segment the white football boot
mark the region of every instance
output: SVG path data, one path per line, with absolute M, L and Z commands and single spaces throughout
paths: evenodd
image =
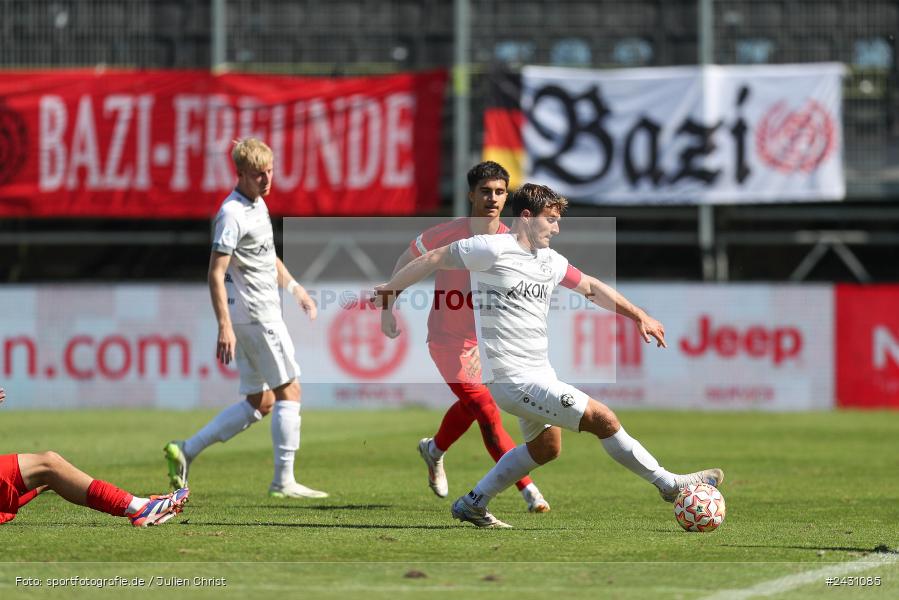
M 425 438 L 420 440 L 418 447 L 419 453 L 422 458 L 428 467 L 428 484 L 431 490 L 439 497 L 443 498 L 448 495 L 448 483 L 443 464 L 443 456 L 436 459 L 432 457 L 429 451 L 429 444 L 433 438 Z
M 539 491 L 532 493 L 526 490 L 523 494 L 529 512 L 536 513 L 548 513 L 551 509 L 550 505 Z
M 499 520 L 483 507 L 475 507 L 465 503 L 464 496 L 457 499 L 452 506 L 451 511 L 453 517 L 458 520 L 470 522 L 479 528 L 512 528 L 512 526 Z
M 675 476 L 675 489 L 667 493 L 659 490 L 660 495 L 664 501 L 673 503 L 682 490 L 688 486 L 693 484 L 704 483 L 717 488 L 724 480 L 724 471 L 718 467 L 697 472 Z
M 292 482 L 284 485 L 278 485 L 272 484 L 269 489 L 269 496 L 273 498 L 303 498 L 308 499 L 325 498 L 330 497 L 328 493 L 321 491 L 312 489 L 296 482 Z

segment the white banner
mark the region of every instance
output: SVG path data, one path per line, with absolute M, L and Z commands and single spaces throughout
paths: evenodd
M 527 159 L 525 180 L 546 184 L 572 199 L 594 203 L 725 203 L 838 200 L 845 196 L 841 105 L 843 66 L 835 63 L 789 65 L 681 67 L 598 71 L 537 67 L 523 68 L 521 106 L 526 117 L 523 134 Z
M 559 376 L 614 407 L 770 411 L 830 409 L 834 404 L 834 292 L 832 286 L 700 285 L 623 284 L 620 291 L 665 323 L 669 349 L 643 343 L 631 322 L 599 309 L 586 309 L 562 296 L 550 315 L 550 358 Z M 176 409 L 223 406 L 238 400 L 236 372 L 218 366 L 214 358 L 216 327 L 205 286 L 7 286 L 0 290 L 0 370 L 9 397 L 5 409 L 108 407 L 153 407 Z M 307 409 L 345 407 L 447 406 L 455 399 L 436 371 L 425 345 L 429 287 L 412 288 L 400 315 L 401 338 L 392 341 L 380 335 L 377 312 L 353 302 L 366 283 L 344 282 L 312 287 L 322 311 L 312 324 L 292 305 L 285 312 L 303 372 L 304 405 Z
M 699 284 L 622 284 L 618 290 L 662 322 L 666 332 L 667 350 L 642 342 L 631 321 L 599 311 L 583 311 L 569 315 L 566 336 L 556 327 L 552 341 L 553 363 L 560 378 L 576 384 L 614 360 L 617 367 L 615 384 L 585 383 L 577 387 L 614 407 L 645 408 L 788 411 L 830 409 L 834 406 L 834 294 L 832 286 L 703 285 Z M 614 336 L 615 354 L 607 352 L 609 336 Z M 617 317 L 618 329 L 611 325 Z

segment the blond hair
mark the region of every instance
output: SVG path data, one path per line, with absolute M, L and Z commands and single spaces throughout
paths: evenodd
M 232 159 L 238 172 L 242 172 L 249 169 L 261 171 L 272 165 L 273 159 L 273 153 L 269 146 L 262 141 L 256 138 L 246 138 L 241 140 L 234 140 L 234 146 L 231 153 Z

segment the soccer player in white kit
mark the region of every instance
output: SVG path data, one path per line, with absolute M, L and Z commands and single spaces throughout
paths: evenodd
M 294 357 L 294 347 L 282 317 L 279 285 L 291 294 L 310 319 L 316 319 L 317 307 L 303 287 L 296 282 L 276 254 L 271 220 L 263 197 L 269 194 L 272 185 L 273 155 L 271 149 L 259 139 L 249 138 L 235 143 L 232 154 L 238 177 L 237 186 L 224 201 L 214 220 L 214 235 L 208 277 L 213 307 L 219 326 L 216 355 L 224 364 L 236 361 L 240 376 L 240 393 L 247 398 L 228 407 L 186 441 L 171 441 L 164 449 L 169 469 L 170 484 L 176 488 L 185 487 L 190 463 L 213 442 L 224 442 L 272 412 L 271 431 L 274 456 L 274 474 L 269 496 L 281 498 L 325 498 L 328 494 L 297 483 L 294 473 L 295 455 L 300 445 L 300 369 Z
M 498 406 L 518 417 L 525 443 L 507 452 L 468 494 L 457 499 L 452 507 L 452 517 L 485 528 L 510 528 L 486 510 L 490 500 L 527 473 L 559 456 L 561 449 L 561 427 L 577 432 L 586 431 L 598 436 L 606 452 L 619 463 L 657 487 L 664 501 L 673 502 L 681 489 L 690 484 L 704 482 L 717 487 L 725 478 L 722 469 L 714 468 L 683 475 L 669 472 L 636 440 L 626 432 L 612 410 L 573 386 L 559 380 L 548 360 L 547 318 L 552 292 L 563 281 L 597 305 L 633 319 L 646 343 L 654 338 L 659 347 L 666 347 L 663 325 L 609 286 L 569 265 L 567 259 L 549 247 L 551 238 L 559 233 L 559 221 L 568 201 L 546 186 L 526 184 L 510 195 L 515 222 L 510 233 L 473 236 L 428 252 L 398 271 L 389 282 L 376 287 L 375 296 L 378 304 L 389 311 L 401 291 L 437 270 L 466 268 L 471 272 L 471 284 L 482 376 Z

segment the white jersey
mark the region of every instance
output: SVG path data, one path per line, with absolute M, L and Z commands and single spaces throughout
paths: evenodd
M 528 251 L 521 247 L 513 234 L 475 235 L 473 237 L 452 243 L 449 251 L 471 271 L 471 284 L 475 322 L 484 382 L 520 382 L 533 379 L 535 373 L 552 369 L 548 359 L 547 319 L 552 293 L 565 277 L 568 267 L 568 260 L 550 248 Z
M 282 320 L 281 305 L 277 277 L 276 256 L 273 231 L 267 206 L 261 196 L 254 201 L 247 198 L 235 189 L 224 201 L 215 218 L 212 250 L 232 255 L 225 280 L 230 316 L 233 324 L 264 323 Z

